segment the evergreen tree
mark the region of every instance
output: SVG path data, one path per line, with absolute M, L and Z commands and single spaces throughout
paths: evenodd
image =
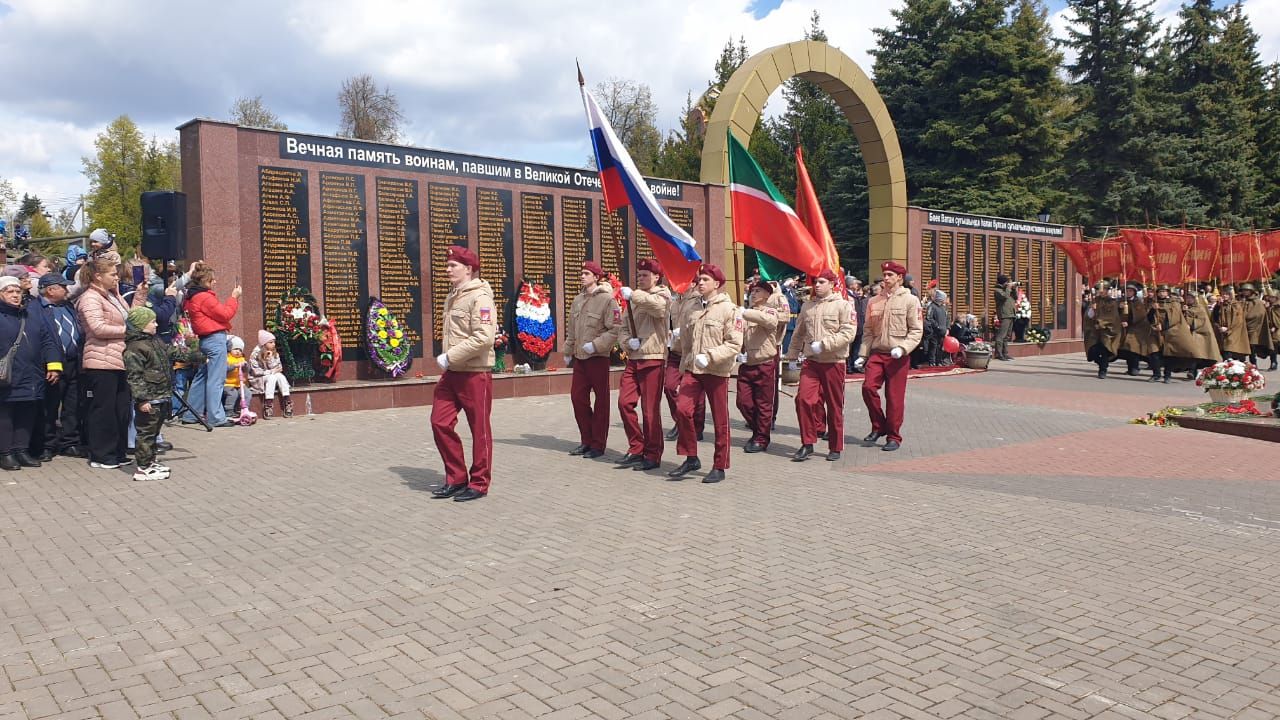
M 1179 111 L 1172 116 L 1171 128 L 1185 152 L 1185 164 L 1176 167 L 1177 177 L 1202 197 L 1209 222 L 1243 229 L 1252 226 L 1266 214 L 1260 211 L 1258 160 L 1255 121 L 1265 93 L 1262 68 L 1257 54 L 1257 38 L 1239 5 L 1225 10 L 1216 10 L 1210 0 L 1197 0 L 1180 10 L 1181 22 L 1168 42 L 1172 62 L 1168 75 L 1170 96 Z
M 671 130 L 663 141 L 655 162 L 654 172 L 658 177 L 697 182 L 700 177 L 701 153 L 704 137 L 706 117 L 701 109 L 694 106 L 692 96 L 688 95 L 678 127 Z
M 1265 76 L 1265 93 L 1260 99 L 1258 121 L 1256 128 L 1259 177 L 1259 194 L 1255 202 L 1256 212 L 1259 218 L 1257 225 L 1264 228 L 1280 226 L 1280 64 L 1274 63 L 1268 67 Z
M 1076 60 L 1067 66 L 1075 110 L 1067 125 L 1072 136 L 1064 164 L 1071 201 L 1067 215 L 1086 225 L 1086 232 L 1097 233 L 1105 226 L 1126 224 L 1202 222 L 1205 214 L 1197 193 L 1178 181 L 1172 170 L 1186 150 L 1160 124 L 1177 110 L 1170 106 L 1158 83 L 1169 62 L 1155 52 L 1155 35 L 1159 28 L 1151 10 L 1152 0 L 1067 0 L 1072 14 L 1066 45 L 1076 50 Z

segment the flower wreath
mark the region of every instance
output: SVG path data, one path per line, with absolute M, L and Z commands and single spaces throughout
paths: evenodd
M 319 302 L 306 288 L 295 286 L 282 295 L 273 317 L 267 324 L 267 329 L 278 337 L 277 347 L 287 378 L 291 381 L 310 381 L 315 375 L 314 363 L 314 347 L 324 339 L 329 324 L 322 314 Z M 292 351 L 294 341 L 313 348 L 309 357 L 299 357 Z
M 412 361 L 412 343 L 408 342 L 399 319 L 376 297 L 371 297 L 366 322 L 366 334 L 368 342 L 368 353 L 373 363 L 380 369 L 388 373 L 393 377 L 398 377 L 407 371 Z
M 538 283 L 522 282 L 515 310 L 517 338 L 523 351 L 532 358 L 541 360 L 551 353 L 555 344 L 555 323 L 553 319 L 549 293 Z

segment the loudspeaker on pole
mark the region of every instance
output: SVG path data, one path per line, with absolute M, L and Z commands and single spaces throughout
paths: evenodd
M 146 258 L 169 260 L 186 259 L 186 196 L 183 192 L 169 191 L 150 191 L 141 194 L 142 229 L 141 248 L 142 253 Z

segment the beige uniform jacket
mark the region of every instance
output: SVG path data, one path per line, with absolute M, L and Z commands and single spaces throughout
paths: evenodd
M 616 344 L 622 319 L 620 309 L 612 294 L 612 287 L 606 283 L 598 283 L 592 290 L 579 293 L 572 303 L 565 339 L 567 352 L 577 359 L 586 359 L 592 357 L 609 357 Z M 594 352 L 589 354 L 582 349 L 587 342 L 594 344 Z
M 867 320 L 860 352 L 861 357 L 866 358 L 872 352 L 890 353 L 894 347 L 901 347 L 904 355 L 909 355 L 919 344 L 923 334 L 923 320 L 919 300 L 904 288 L 900 287 L 890 295 L 877 295 L 868 301 Z
M 628 360 L 661 360 L 665 358 L 670 331 L 668 325 L 668 318 L 672 300 L 669 290 L 663 286 L 657 286 L 649 291 L 636 289 L 632 291 L 627 310 L 623 312 L 621 335 L 628 338 L 626 351 Z M 629 342 L 633 339 L 638 339 L 641 343 L 639 349 L 632 349 Z
M 671 352 L 678 356 L 682 354 L 681 349 L 682 345 L 680 336 L 690 313 L 695 310 L 701 309 L 702 305 L 701 297 L 697 294 L 695 285 L 691 285 L 684 294 L 673 297 L 670 308 L 670 323 L 672 330 Z
M 443 348 L 448 360 L 448 370 L 462 372 L 480 372 L 491 371 L 495 362 L 494 341 L 497 329 L 497 315 L 494 305 L 493 291 L 489 283 L 482 279 L 475 278 L 450 291 L 446 297 L 443 312 Z
M 808 299 L 801 307 L 789 347 L 788 359 L 793 360 L 802 353 L 811 361 L 822 363 L 844 362 L 848 357 L 851 344 L 857 333 L 857 321 L 853 306 L 835 291 L 823 298 Z M 815 355 L 809 346 L 815 341 L 821 344 L 821 351 Z
M 747 357 L 746 364 L 750 366 L 763 364 L 777 359 L 779 350 L 777 329 L 781 325 L 785 330 L 786 320 L 780 317 L 778 310 L 767 301 L 742 311 L 742 317 L 745 323 L 742 351 Z
M 786 333 L 787 326 L 791 318 L 791 307 L 787 298 L 778 287 L 774 282 L 774 290 L 766 303 L 777 311 L 777 315 L 779 320 L 775 333 L 775 342 L 780 350 Z
M 686 372 L 727 377 L 731 374 L 735 359 L 742 347 L 742 321 L 736 318 L 738 309 L 726 293 L 721 292 L 716 295 L 704 306 L 697 300 L 698 306 L 687 313 L 685 322 L 681 330 L 679 346 L 682 354 L 681 370 Z M 707 354 L 710 362 L 707 368 L 698 368 L 695 361 L 698 354 Z

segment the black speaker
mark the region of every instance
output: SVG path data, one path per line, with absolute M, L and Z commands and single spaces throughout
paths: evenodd
M 142 230 L 141 249 L 143 256 L 151 259 L 168 260 L 186 259 L 186 197 L 184 193 L 172 191 L 153 191 L 141 193 Z

